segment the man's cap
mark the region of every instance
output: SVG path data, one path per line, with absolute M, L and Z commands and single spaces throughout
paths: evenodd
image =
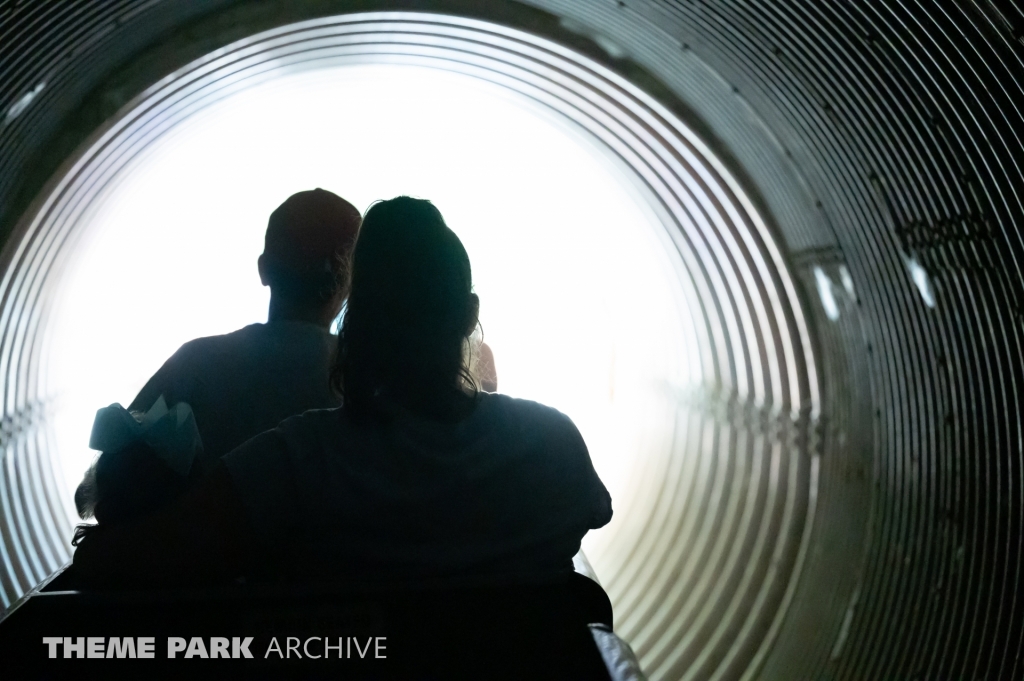
M 340 196 L 320 188 L 293 194 L 271 214 L 266 232 L 264 256 L 275 263 L 294 270 L 321 269 L 326 261 L 333 270 L 340 268 L 350 254 L 358 233 L 361 222 L 361 215 L 355 207 Z

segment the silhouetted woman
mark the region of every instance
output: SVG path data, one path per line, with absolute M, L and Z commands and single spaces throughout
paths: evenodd
M 262 572 L 305 579 L 484 582 L 542 580 L 572 571 L 572 558 L 587 530 L 604 526 L 612 516 L 610 497 L 594 471 L 585 444 L 572 422 L 558 411 L 533 402 L 476 391 L 467 368 L 467 340 L 477 324 L 478 300 L 472 289 L 471 267 L 465 249 L 431 202 L 401 197 L 375 204 L 367 211 L 353 256 L 348 307 L 340 334 L 333 380 L 344 400 L 341 409 L 307 411 L 252 439 L 224 457 L 223 463 L 176 505 L 153 519 L 87 538 L 76 551 L 75 568 L 95 579 L 171 581 Z

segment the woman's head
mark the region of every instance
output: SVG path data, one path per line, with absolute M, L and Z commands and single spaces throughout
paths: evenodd
M 465 385 L 472 382 L 466 366 L 466 340 L 477 324 L 478 300 L 472 290 L 471 269 L 467 253 L 457 236 L 447 227 L 439 211 L 429 201 L 402 197 L 374 204 L 365 214 L 352 259 L 347 309 L 339 335 L 339 344 L 332 382 L 343 395 L 346 408 L 358 412 L 372 411 L 375 399 L 383 395 L 427 416 L 446 418 L 454 414 L 463 400 Z

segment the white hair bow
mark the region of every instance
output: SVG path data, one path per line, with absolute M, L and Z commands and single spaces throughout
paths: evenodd
M 134 415 L 116 403 L 97 411 L 90 438 L 89 448 L 108 453 L 114 453 L 140 441 L 152 447 L 160 458 L 176 473 L 183 476 L 187 475 L 196 456 L 202 452 L 203 447 L 190 404 L 181 401 L 169 409 L 162 394 L 147 412 Z

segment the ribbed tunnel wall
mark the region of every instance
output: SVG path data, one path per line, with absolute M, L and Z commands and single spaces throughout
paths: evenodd
M 706 621 L 673 617 L 702 597 L 706 582 L 690 580 L 649 614 L 629 601 L 686 577 L 687 535 L 664 535 L 640 557 L 662 565 L 622 571 L 607 586 L 620 609 L 621 625 L 651 670 L 661 678 L 939 678 L 1021 678 L 1022 596 L 1022 334 L 1024 323 L 1021 234 L 1024 149 L 1016 131 L 1024 129 L 1023 14 L 1013 3 L 639 2 L 344 2 L 248 3 L 163 1 L 157 2 L 4 3 L 0 5 L 0 222 L 4 237 L 0 363 L 4 384 L 0 586 L 8 602 L 66 559 L 69 525 L 49 467 L 45 397 L 34 392 L 46 312 L 46 275 L 61 263 L 22 267 L 40 253 L 63 253 L 34 232 L 28 217 L 46 212 L 44 202 L 96 131 L 155 81 L 217 49 L 276 26 L 344 12 L 408 8 L 486 19 L 576 49 L 639 88 L 632 101 L 684 122 L 710 145 L 756 207 L 738 222 L 756 236 L 758 211 L 768 225 L 744 257 L 763 282 L 746 287 L 778 310 L 766 333 L 745 336 L 738 373 L 779 362 L 780 332 L 798 338 L 806 316 L 808 351 L 798 341 L 784 371 L 805 382 L 792 399 L 755 401 L 725 381 L 680 412 L 703 415 L 728 444 L 763 435 L 760 447 L 731 446 L 729 460 L 769 461 L 773 448 L 799 457 L 786 494 L 801 521 L 771 540 L 778 549 L 765 564 L 751 562 L 758 586 L 739 606 L 752 612 L 765 603 L 776 615 L 747 620 L 724 608 L 710 612 L 737 624 L 716 637 Z M 728 310 L 746 293 L 715 289 Z M 794 308 L 787 308 L 785 278 L 792 275 Z

